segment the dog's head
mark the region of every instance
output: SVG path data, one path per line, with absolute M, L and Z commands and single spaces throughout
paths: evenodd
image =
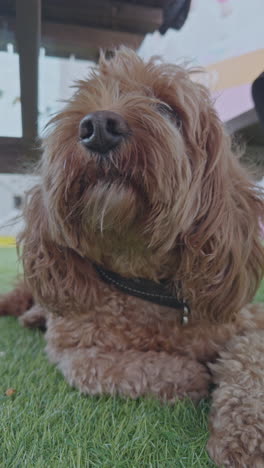
M 258 219 L 264 206 L 230 148 L 230 139 L 225 133 L 213 108 L 206 88 L 191 80 L 192 73 L 180 67 L 152 61 L 146 64 L 132 51 L 122 47 L 109 61 L 102 55 L 98 66 L 86 81 L 80 81 L 76 92 L 63 111 L 52 119 L 44 145 L 41 172 L 42 180 L 41 193 L 45 222 L 45 236 L 58 245 L 71 249 L 79 254 L 127 276 L 142 276 L 156 280 L 165 277 L 178 285 L 186 299 L 191 303 L 199 315 L 216 317 L 229 315 L 251 298 L 261 277 L 263 264 L 263 252 L 258 237 Z

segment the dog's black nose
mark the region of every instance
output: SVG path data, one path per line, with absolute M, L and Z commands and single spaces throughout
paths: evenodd
M 114 112 L 108 111 L 97 111 L 86 116 L 81 120 L 79 128 L 79 134 L 82 144 L 87 148 L 92 151 L 104 154 L 115 148 L 129 133 L 129 128 L 122 116 Z

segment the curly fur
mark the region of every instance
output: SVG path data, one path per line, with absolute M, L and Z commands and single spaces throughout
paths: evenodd
M 262 468 L 264 464 L 264 368 L 263 360 L 264 350 L 264 324 L 263 309 L 256 306 L 254 312 L 259 315 L 260 323 L 260 328 L 256 329 L 256 324 L 241 335 L 235 336 L 228 342 L 224 350 L 220 352 L 220 357 L 217 363 L 210 365 L 213 375 L 214 382 L 218 386 L 213 395 L 213 403 L 210 418 L 210 438 L 208 444 L 208 450 L 215 462 L 222 466 L 233 468 Z
M 25 282 L 21 281 L 16 284 L 14 290 L 4 295 L 0 296 L 0 316 L 12 316 L 17 317 L 21 315 L 25 311 L 29 310 L 33 305 L 32 290 L 26 286 Z
M 51 360 L 57 364 L 69 382 L 85 393 L 118 393 L 133 397 L 149 394 L 171 401 L 187 396 L 197 400 L 207 395 L 212 376 L 207 364 L 215 360 L 220 352 L 227 349 L 212 371 L 216 382 L 221 374 L 228 388 L 228 356 L 241 347 L 241 359 L 247 363 L 245 341 L 252 342 L 254 354 L 258 349 L 258 332 L 251 331 L 264 326 L 259 309 L 249 306 L 245 311 L 241 310 L 253 297 L 263 275 L 264 263 L 264 250 L 260 239 L 259 222 L 263 215 L 263 199 L 232 150 L 230 138 L 225 132 L 213 107 L 206 89 L 192 80 L 193 72 L 174 65 L 166 65 L 155 60 L 145 63 L 130 50 L 123 48 L 109 61 L 102 54 L 99 64 L 88 79 L 78 83 L 76 92 L 63 111 L 52 119 L 43 142 L 43 155 L 39 169 L 40 181 L 29 194 L 24 213 L 26 225 L 21 237 L 22 255 L 27 286 L 32 292 L 36 305 L 21 318 L 22 324 L 32 326 L 47 321 L 47 352 Z M 178 296 L 188 302 L 191 309 L 191 321 L 186 327 L 181 326 L 177 311 L 125 295 L 100 280 L 93 267 L 94 262 L 127 277 L 142 277 L 156 281 L 166 279 Z M 126 121 L 131 131 L 130 136 L 105 158 L 89 153 L 78 140 L 79 121 L 87 114 L 99 110 L 110 110 L 120 114 Z M 213 417 L 210 452 L 220 465 L 227 459 L 224 448 L 216 451 L 214 447 L 228 416 Z M 222 404 L 225 410 L 229 407 L 220 383 L 214 399 L 213 415 Z M 225 440 L 241 442 L 232 429 Z M 241 410 L 236 401 L 232 407 L 233 415 Z M 235 442 L 233 458 L 238 453 Z M 220 430 L 214 427 L 218 419 Z M 264 373 L 259 366 L 255 372 Z M 254 416 L 250 423 L 254 426 Z M 234 422 L 239 426 L 239 418 Z

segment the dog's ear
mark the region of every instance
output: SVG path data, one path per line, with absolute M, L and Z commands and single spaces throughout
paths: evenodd
M 189 126 L 185 127 L 185 138 L 193 173 L 193 178 L 189 196 L 195 203 L 195 216 L 189 229 L 184 234 L 179 248 L 181 261 L 177 273 L 177 279 L 183 286 L 183 294 L 193 307 L 193 313 L 198 317 L 222 322 L 231 320 L 242 307 L 253 298 L 264 272 L 264 249 L 260 239 L 259 219 L 264 215 L 264 202 L 246 171 L 241 165 L 238 156 L 231 150 L 231 141 L 210 102 L 204 88 L 197 87 L 206 98 L 199 104 L 199 118 L 195 123 L 190 116 Z
M 70 312 L 72 307 L 78 302 L 80 311 L 91 295 L 92 283 L 91 285 L 92 268 L 76 253 L 70 249 L 54 241 L 47 211 L 43 201 L 43 194 L 40 186 L 36 186 L 29 192 L 24 209 L 25 227 L 19 240 L 19 247 L 22 252 L 25 280 L 36 301 L 41 304 L 42 303 L 47 307 L 56 312 L 65 313 Z

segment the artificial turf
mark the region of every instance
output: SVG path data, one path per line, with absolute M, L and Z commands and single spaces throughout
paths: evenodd
M 0 468 L 24 467 L 29 468 L 142 468 L 215 468 L 204 449 L 208 437 L 207 424 L 209 401 L 203 401 L 196 407 L 189 401 L 177 403 L 173 405 L 162 405 L 158 402 L 148 398 L 135 401 L 116 397 L 89 397 L 80 395 L 77 390 L 70 388 L 57 369 L 47 361 L 44 351 L 44 341 L 42 333 L 21 328 L 14 318 L 0 318 Z M 17 270 L 15 249 L 2 249 L 0 251 L 0 292 L 7 291 L 11 286 Z M 258 300 L 264 300 L 264 283 L 258 294 Z M 6 391 L 11 388 L 16 391 L 8 397 Z

